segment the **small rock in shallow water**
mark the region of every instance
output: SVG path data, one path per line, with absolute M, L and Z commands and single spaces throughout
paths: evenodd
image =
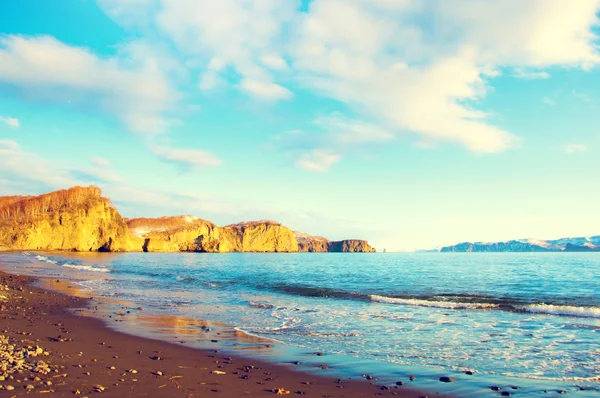
M 489 386 L 490 390 L 495 391 L 500 391 L 500 387 L 496 386 L 490 386 L 490 388 Z
M 411 375 L 409 375 L 409 380 L 411 381 L 413 381 L 417 378 L 415 376 Z
M 445 376 L 444 377 L 440 377 L 440 379 L 439 379 L 441 382 L 448 383 L 456 381 L 454 378 Z
M 499 395 L 504 396 L 511 396 L 511 393 L 507 391 L 504 391 Z

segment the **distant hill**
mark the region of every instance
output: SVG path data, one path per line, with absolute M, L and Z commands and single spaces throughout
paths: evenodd
M 464 242 L 451 246 L 447 246 L 432 250 L 429 252 L 591 252 L 596 251 L 600 252 L 600 235 L 587 237 L 564 238 L 553 240 L 523 239 L 512 240 L 501 242 Z

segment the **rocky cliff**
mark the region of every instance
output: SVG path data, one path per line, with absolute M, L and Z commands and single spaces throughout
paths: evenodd
M 182 216 L 178 217 L 166 217 L 154 219 L 133 219 L 126 222 L 135 235 L 145 240 L 144 250 L 149 252 L 164 251 L 228 252 L 298 252 L 298 245 L 292 231 L 288 228 L 278 223 L 270 221 L 262 221 L 248 222 L 219 227 L 208 221 L 191 216 Z
M 367 241 L 361 240 L 353 240 L 331 241 L 323 237 L 309 235 L 297 232 L 295 232 L 296 238 L 298 242 L 298 251 L 303 252 L 377 252 L 374 248 L 369 245 Z
M 333 241 L 329 242 L 328 247 L 328 252 L 376 252 L 376 249 L 370 246 L 367 241 L 363 240 L 349 239 L 351 240 Z
M 52 250 L 75 251 L 141 251 L 142 242 L 131 234 L 126 224 L 109 200 L 101 196 L 101 190 L 95 187 L 75 187 L 34 197 L 20 197 L 16 196 L 0 198 L 0 250 Z
M 197 252 L 295 252 L 300 251 L 323 252 L 368 252 L 375 251 L 366 241 L 350 240 L 331 242 L 324 238 L 296 233 L 274 221 L 259 221 L 238 223 L 220 227 L 208 221 L 193 216 L 123 219 L 108 199 L 102 196 L 99 187 L 76 187 L 38 196 L 0 196 L 0 250 L 123 251 L 176 252 L 182 251 Z

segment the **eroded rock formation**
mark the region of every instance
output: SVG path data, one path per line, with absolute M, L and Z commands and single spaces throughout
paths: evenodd
M 122 251 L 175 252 L 183 251 L 198 252 L 295 252 L 299 251 L 322 252 L 366 252 L 375 251 L 366 241 L 350 240 L 331 242 L 325 238 L 295 233 L 285 226 L 273 221 L 260 221 L 246 222 L 220 227 L 211 222 L 193 216 L 123 219 L 109 200 L 101 195 L 100 188 L 93 187 L 76 187 L 38 196 L 10 196 L 0 197 L 0 250 Z
M 377 252 L 374 248 L 369 245 L 367 241 L 351 239 L 352 240 L 330 241 L 323 237 L 309 235 L 297 232 L 295 232 L 298 243 L 298 251 L 303 252 Z
M 153 219 L 134 219 L 126 221 L 132 232 L 137 236 L 145 240 L 144 250 L 152 252 L 169 251 L 224 252 L 298 252 L 298 245 L 292 231 L 288 228 L 278 223 L 270 221 L 262 221 L 248 222 L 219 227 L 208 221 L 191 216 L 180 216 L 178 217 L 165 217 Z
M 141 251 L 142 241 L 131 234 L 126 224 L 109 200 L 101 196 L 101 190 L 95 187 L 75 187 L 34 197 L 20 197 L 16 196 L 0 198 L 0 250 L 51 250 L 74 251 Z

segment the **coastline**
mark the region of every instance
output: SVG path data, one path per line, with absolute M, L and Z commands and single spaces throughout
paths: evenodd
M 85 396 L 100 393 L 106 396 L 197 396 L 212 395 L 217 397 L 260 396 L 275 396 L 278 391 L 284 394 L 336 397 L 396 396 L 409 398 L 426 397 L 427 393 L 409 388 L 407 379 L 402 386 L 385 386 L 373 381 L 350 379 L 339 380 L 295 370 L 292 365 L 276 364 L 247 356 L 220 353 L 218 341 L 214 350 L 193 348 L 173 343 L 134 336 L 113 330 L 102 320 L 82 315 L 73 309 L 89 307 L 91 300 L 32 286 L 37 279 L 0 271 L 0 285 L 4 287 L 1 316 L 6 324 L 1 332 L 15 346 L 39 346 L 50 354 L 41 359 L 50 366 L 51 372 L 47 375 L 29 372 L 14 374 L 12 379 L 0 381 L 4 392 L 7 385 L 14 387 L 11 397 L 33 393 L 48 394 L 52 396 Z M 40 359 L 33 357 L 25 360 L 34 363 Z M 66 282 L 46 281 L 66 286 Z M 443 394 L 435 394 L 439 397 L 451 397 Z

